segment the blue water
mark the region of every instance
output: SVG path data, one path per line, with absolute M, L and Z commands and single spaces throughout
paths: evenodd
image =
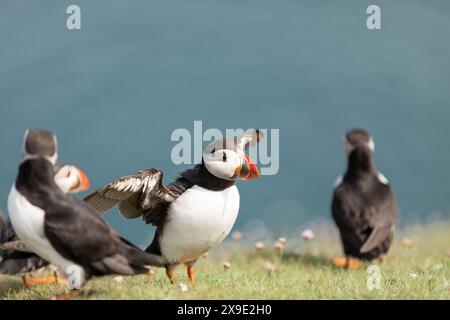
M 450 40 L 450 2 L 446 0 L 421 1 L 417 0 L 377 1 L 382 10 L 382 31 L 368 31 L 365 24 L 368 1 L 223 0 L 93 1 L 12 1 L 0 0 L 0 207 L 5 211 L 7 195 L 16 173 L 24 130 L 30 127 L 52 129 L 59 137 L 61 160 L 76 164 L 88 174 L 94 187 L 99 187 L 117 177 L 148 167 L 159 167 L 166 173 L 165 181 L 169 182 L 185 167 L 172 164 L 170 135 L 175 128 L 193 129 L 193 120 L 202 120 L 204 128 L 280 128 L 280 170 L 277 175 L 264 177 L 258 181 L 240 183 L 241 209 L 236 228 L 263 223 L 275 234 L 313 226 L 315 220 L 328 219 L 332 185 L 337 175 L 345 169 L 345 159 L 341 147 L 341 135 L 348 129 L 356 126 L 366 128 L 375 136 L 377 165 L 396 189 L 401 210 L 400 225 L 450 217 Z M 113 212 L 106 215 L 109 222 L 125 236 L 141 245 L 151 239 L 152 229 L 140 221 L 126 222 Z M 67 31 L 65 8 L 72 3 L 80 5 L 82 12 L 82 30 Z

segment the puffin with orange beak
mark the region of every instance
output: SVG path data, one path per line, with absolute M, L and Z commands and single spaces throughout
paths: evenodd
M 122 177 L 99 189 L 84 200 L 103 213 L 117 205 L 122 216 L 128 219 L 143 217 L 145 223 L 157 226 L 153 241 L 145 251 L 163 257 L 167 276 L 173 282 L 173 268 L 179 264 L 186 264 L 189 280 L 194 284 L 194 264 L 198 258 L 221 243 L 230 232 L 238 215 L 240 200 L 236 180 L 249 180 L 258 178 L 260 174 L 256 165 L 245 152 L 249 146 L 258 142 L 263 134 L 258 130 L 251 130 L 238 138 L 219 140 L 208 145 L 203 152 L 202 162 L 193 168 L 181 173 L 173 183 L 164 186 L 162 182 L 163 174 L 159 169 L 152 168 L 141 171 L 134 175 Z
M 44 260 L 26 247 L 18 237 L 15 232 L 9 219 L 4 222 L 3 228 L 0 228 L 0 274 L 5 274 L 12 275 L 28 273 L 48 265 L 48 262 Z M 54 179 L 57 186 L 65 193 L 77 193 L 85 191 L 89 189 L 90 183 L 85 173 L 73 165 L 58 163 L 54 167 Z M 25 286 L 28 287 L 33 284 L 57 282 L 57 278 L 33 278 L 27 279 L 24 275 L 22 278 Z

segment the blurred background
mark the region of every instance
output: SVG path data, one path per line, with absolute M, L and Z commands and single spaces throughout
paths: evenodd
M 366 8 L 372 1 L 224 0 L 142 0 L 12 1 L 0 0 L 0 207 L 5 213 L 8 192 L 16 176 L 23 134 L 27 128 L 43 128 L 54 131 L 58 135 L 60 160 L 77 165 L 87 173 L 94 190 L 115 178 L 149 167 L 157 167 L 165 172 L 165 182 L 170 183 L 178 173 L 190 166 L 176 166 L 171 161 L 171 132 L 179 127 L 193 131 L 194 120 L 203 120 L 203 128 L 280 128 L 280 169 L 278 174 L 255 181 L 239 183 L 242 207 L 235 228 L 252 235 L 253 240 L 289 233 L 330 221 L 330 205 L 333 181 L 347 167 L 341 144 L 341 135 L 350 128 L 361 127 L 371 132 L 376 142 L 376 163 L 395 188 L 401 210 L 399 222 L 401 226 L 448 219 L 450 215 L 450 40 L 450 2 L 446 0 L 421 1 L 415 0 L 376 1 L 381 8 L 382 30 L 370 31 L 366 28 Z M 104 216 L 120 233 L 139 245 L 149 244 L 154 229 L 143 224 L 141 220 L 126 222 L 112 211 Z M 74 3 L 81 7 L 81 30 L 71 31 L 66 28 L 66 7 Z

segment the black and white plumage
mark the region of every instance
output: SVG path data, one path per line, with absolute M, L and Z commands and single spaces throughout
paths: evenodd
M 193 282 L 192 267 L 193 263 L 202 255 L 222 242 L 230 231 L 236 219 L 239 208 L 239 193 L 235 184 L 236 180 L 258 178 L 259 172 L 255 163 L 245 154 L 245 150 L 250 144 L 255 143 L 260 139 L 261 135 L 260 131 L 252 131 L 238 138 L 217 141 L 207 146 L 203 153 L 202 163 L 184 172 L 172 183 L 166 186 L 162 184 L 163 174 L 159 169 L 146 169 L 134 175 L 120 178 L 99 189 L 84 200 L 100 211 L 104 212 L 117 205 L 120 212 L 125 218 L 134 218 L 142 216 L 145 222 L 157 226 L 153 242 L 145 251 L 162 256 L 167 261 L 166 268 L 168 276 L 171 277 L 171 268 L 180 263 L 187 263 L 189 279 Z
M 34 271 L 47 265 L 47 262 L 27 248 L 23 244 L 17 236 L 13 228 L 10 220 L 3 220 L 3 227 L 0 226 L 0 274 L 7 274 L 12 275 Z M 54 168 L 54 176 L 55 182 L 62 192 L 67 193 L 75 193 L 84 191 L 89 189 L 89 181 L 84 173 L 79 169 L 72 165 L 57 163 Z
M 353 257 L 364 260 L 372 260 L 384 256 L 388 251 L 393 240 L 397 214 L 397 205 L 395 195 L 387 179 L 377 171 L 373 160 L 374 144 L 372 137 L 365 131 L 361 129 L 355 129 L 347 133 L 344 137 L 344 149 L 348 157 L 348 167 L 345 175 L 336 181 L 332 204 L 332 215 L 339 229 L 344 252 L 347 257 Z
M 5 229 L 6 223 L 5 219 L 1 210 L 0 211 L 0 239 L 2 234 L 4 229 Z
M 162 266 L 165 261 L 159 257 L 142 251 L 121 237 L 101 218 L 96 210 L 86 203 L 72 196 L 63 193 L 55 183 L 54 174 L 54 167 L 57 157 L 56 138 L 52 133 L 40 130 L 28 130 L 25 135 L 22 161 L 19 167 L 17 178 L 11 189 L 8 199 L 8 209 L 13 227 L 19 237 L 26 246 L 45 260 L 57 267 L 60 272 L 66 276 L 78 269 L 77 281 L 80 286 L 92 276 L 98 276 L 112 274 L 130 275 L 148 272 L 147 265 Z M 31 143 L 34 147 L 28 148 Z

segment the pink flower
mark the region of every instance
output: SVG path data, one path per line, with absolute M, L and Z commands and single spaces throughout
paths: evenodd
M 310 229 L 305 229 L 301 234 L 302 238 L 307 241 L 309 241 L 313 239 L 314 239 L 314 232 Z

